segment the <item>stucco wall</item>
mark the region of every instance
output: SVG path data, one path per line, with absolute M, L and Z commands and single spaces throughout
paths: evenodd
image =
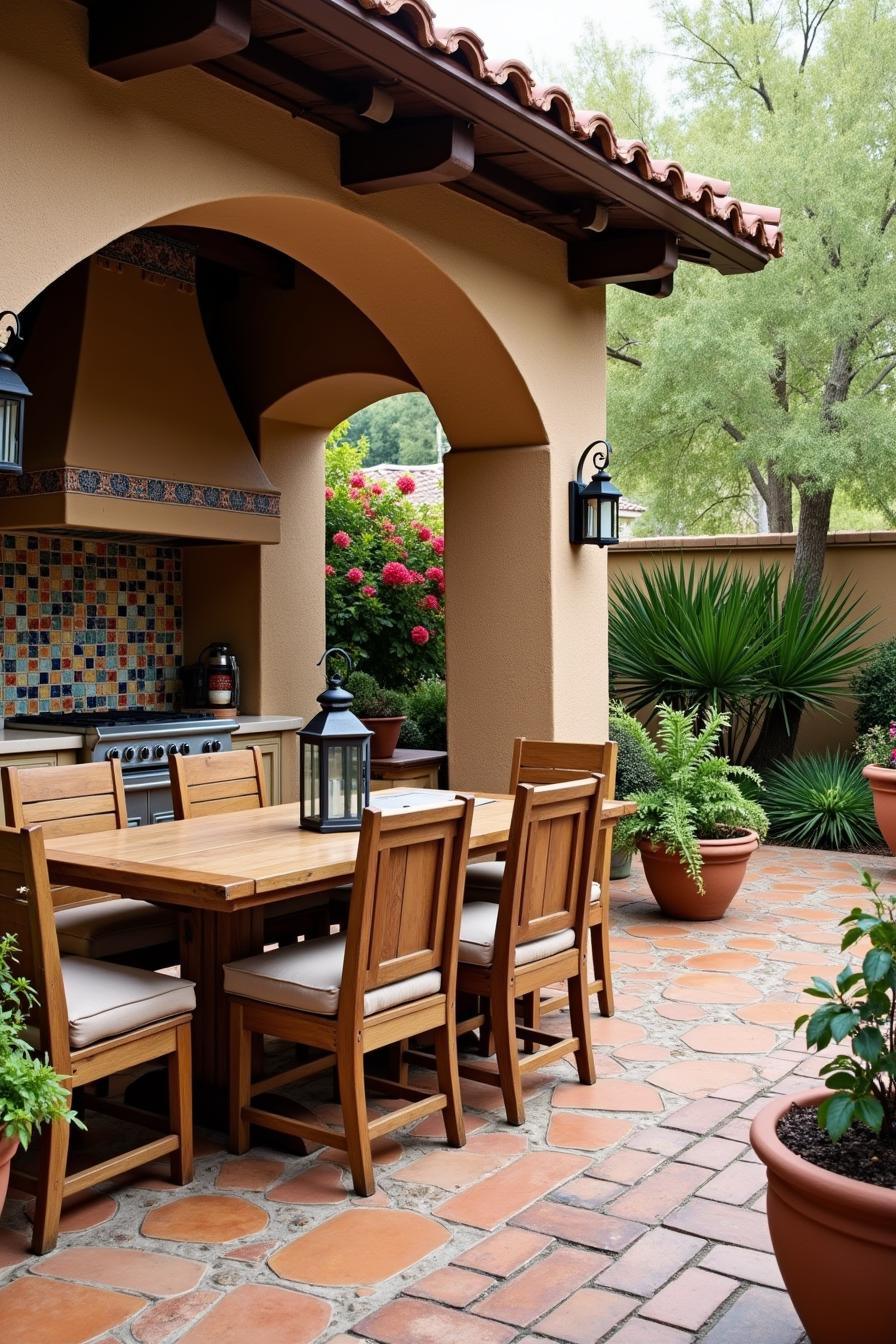
M 778 564 L 785 579 L 791 572 L 796 538 L 791 534 L 771 534 L 762 536 L 638 539 L 622 542 L 611 551 L 609 583 L 622 576 L 638 580 L 642 566 L 649 571 L 668 561 L 704 568 L 713 561 L 727 560 L 756 575 L 762 565 Z M 832 534 L 829 538 L 825 569 L 825 583 L 836 588 L 842 581 L 853 587 L 859 611 L 875 611 L 873 631 L 865 642 L 869 647 L 896 635 L 896 532 Z M 812 752 L 838 746 L 850 749 L 855 737 L 852 698 L 846 695 L 837 699 L 835 716 L 811 710 L 803 719 L 798 741 L 799 752 Z

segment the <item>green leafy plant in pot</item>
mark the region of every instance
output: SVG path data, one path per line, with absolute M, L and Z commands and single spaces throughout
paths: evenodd
M 890 721 L 887 726 L 880 725 L 872 727 L 860 736 L 855 748 L 863 763 L 862 773 L 871 790 L 877 824 L 891 852 L 896 853 L 896 721 Z
M 380 759 L 391 757 L 395 752 L 402 726 L 406 720 L 405 699 L 400 692 L 383 688 L 371 675 L 358 670 L 346 678 L 345 687 L 355 699 L 351 709 L 373 734 L 371 742 L 371 758 Z
M 617 765 L 615 795 L 617 799 L 628 800 L 638 793 L 651 789 L 656 782 L 639 731 L 640 725 L 620 701 L 613 701 L 610 706 L 609 723 L 610 738 L 617 743 Z M 610 876 L 613 881 L 630 876 L 632 859 L 635 846 L 633 841 L 626 847 L 621 846 L 614 835 Z
M 14 973 L 17 944 L 15 935 L 7 933 L 0 936 L 0 1210 L 3 1205 L 8 1187 L 11 1162 L 19 1146 L 27 1149 L 34 1131 L 56 1120 L 76 1123 L 83 1128 L 70 1106 L 70 1093 L 63 1081 L 47 1061 L 39 1058 L 26 1037 L 27 1016 L 38 1003 L 35 991 L 27 979 Z
M 699 709 L 677 710 L 663 703 L 657 710 L 656 744 L 640 723 L 635 726 L 655 781 L 652 787 L 632 794 L 638 812 L 622 820 L 617 827 L 617 845 L 639 848 L 649 888 L 665 914 L 675 917 L 698 920 L 721 918 L 740 886 L 750 857 L 768 830 L 768 819 L 759 804 L 745 796 L 737 781 L 745 780 L 761 788 L 759 776 L 747 767 L 735 765 L 716 752 L 729 716 L 713 709 L 707 713 L 703 726 L 698 728 Z
M 849 1049 L 827 1060 L 819 1072 L 826 1088 L 773 1099 L 753 1120 L 750 1137 L 753 1148 L 769 1170 L 767 1213 L 772 1242 L 783 1278 L 812 1344 L 840 1344 L 853 1340 L 868 1344 L 892 1344 L 896 1319 L 896 967 L 896 896 L 881 897 L 878 883 L 866 871 L 862 881 L 870 897 L 870 908 L 857 905 L 841 922 L 847 929 L 840 946 L 862 952 L 861 967 L 847 963 L 833 982 L 815 976 L 805 992 L 821 1005 L 795 1022 L 796 1031 L 805 1026 L 807 1046 L 821 1053 L 833 1044 L 848 1043 Z

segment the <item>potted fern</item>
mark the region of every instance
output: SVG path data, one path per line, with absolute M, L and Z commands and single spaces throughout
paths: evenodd
M 655 780 L 653 786 L 633 793 L 630 800 L 638 805 L 636 813 L 618 823 L 616 844 L 621 848 L 640 849 L 649 888 L 665 914 L 679 918 L 705 920 L 721 918 L 742 883 L 749 858 L 767 832 L 769 822 L 762 808 L 742 792 L 737 780 L 749 780 L 761 787 L 759 776 L 747 767 L 736 765 L 716 753 L 722 733 L 728 726 L 728 715 L 715 710 L 708 712 L 702 728 L 698 728 L 698 708 L 682 712 L 662 703 L 657 709 L 657 743 L 637 721 L 635 729 Z
M 27 979 L 13 973 L 17 943 L 15 936 L 7 933 L 0 936 L 0 1211 L 4 1203 L 9 1181 L 11 1162 L 19 1146 L 27 1148 L 34 1131 L 58 1119 L 76 1123 L 83 1128 L 70 1106 L 70 1093 L 48 1061 L 39 1059 L 26 1037 L 26 1016 L 37 1004 L 35 991 Z

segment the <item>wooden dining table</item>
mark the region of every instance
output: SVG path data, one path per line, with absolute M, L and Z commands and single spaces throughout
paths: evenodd
M 226 1097 L 228 1073 L 228 1032 L 222 968 L 227 962 L 263 951 L 264 913 L 275 913 L 278 904 L 344 885 L 353 879 L 359 832 L 321 833 L 300 829 L 298 804 L 292 803 L 252 811 L 234 812 L 140 828 L 58 837 L 46 842 L 50 881 L 142 899 L 179 910 L 181 974 L 196 983 L 197 1004 L 193 1031 L 193 1074 L 196 1096 Z M 513 804 L 511 795 L 476 795 L 470 850 L 471 858 L 501 854 L 508 842 Z M 602 826 L 609 827 L 633 810 L 630 803 L 610 801 L 604 804 Z M 432 791 L 416 789 L 422 803 L 434 798 Z M 374 805 L 381 805 L 389 793 L 376 794 Z

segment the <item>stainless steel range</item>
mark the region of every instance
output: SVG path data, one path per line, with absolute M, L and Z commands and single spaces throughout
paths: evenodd
M 128 710 L 20 715 L 5 719 L 5 727 L 83 735 L 84 741 L 81 756 L 84 762 L 118 759 L 121 764 L 130 826 L 137 826 L 172 820 L 173 816 L 167 757 L 175 754 L 212 753 L 231 749 L 231 736 L 239 721 L 194 713 L 141 709 Z

